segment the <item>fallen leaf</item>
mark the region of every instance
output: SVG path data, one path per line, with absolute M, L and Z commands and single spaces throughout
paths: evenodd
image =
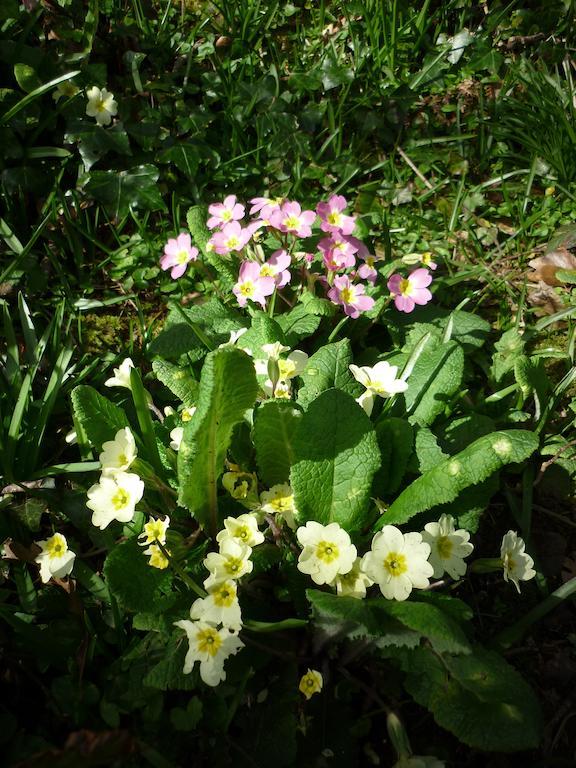
M 556 273 L 560 270 L 576 270 L 576 256 L 569 251 L 564 247 L 559 247 L 558 249 L 548 252 L 544 255 L 531 260 L 528 265 L 533 268 L 534 272 L 528 274 L 528 279 L 533 282 L 542 282 L 550 286 L 560 286 L 564 284 L 558 277 Z

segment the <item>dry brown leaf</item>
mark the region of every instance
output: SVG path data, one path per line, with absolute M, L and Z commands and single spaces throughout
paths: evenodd
M 544 309 L 544 314 L 554 314 L 560 310 L 563 305 L 560 298 L 551 286 L 540 280 L 537 285 L 528 292 L 527 299 L 530 305 Z
M 564 247 L 560 247 L 555 250 L 549 252 L 530 261 L 529 266 L 533 268 L 534 272 L 528 274 L 528 279 L 533 282 L 543 282 L 549 286 L 560 286 L 565 284 L 556 277 L 557 270 L 576 270 L 576 256 L 569 251 Z

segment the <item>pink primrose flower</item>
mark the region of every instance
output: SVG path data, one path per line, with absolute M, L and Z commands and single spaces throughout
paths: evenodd
M 189 234 L 185 233 L 180 233 L 178 237 L 169 239 L 164 248 L 164 253 L 160 260 L 160 265 L 163 270 L 171 269 L 171 277 L 174 279 L 181 277 L 186 270 L 188 263 L 197 259 L 199 252 L 197 248 L 191 245 L 191 238 Z
M 266 276 L 262 277 L 260 273 L 261 265 L 253 261 L 244 261 L 240 268 L 238 281 L 234 287 L 232 292 L 236 295 L 239 306 L 244 307 L 249 300 L 259 303 L 264 309 L 266 305 L 266 297 L 270 295 L 274 292 L 276 285 L 274 277 L 270 276 Z
M 432 282 L 432 277 L 429 271 L 424 268 L 418 268 L 409 274 L 406 279 L 399 274 L 395 274 L 390 277 L 388 281 L 387 286 L 394 298 L 395 307 L 399 310 L 407 313 L 412 312 L 416 305 L 425 305 L 432 299 L 432 295 L 427 286 Z
M 277 288 L 281 288 L 290 282 L 291 278 L 291 274 L 287 269 L 291 262 L 291 258 L 287 251 L 283 250 L 278 250 L 272 254 L 268 261 L 261 265 L 260 272 L 260 277 L 274 277 Z
M 364 261 L 358 270 L 358 276 L 363 279 L 365 279 L 374 284 L 376 281 L 378 273 L 374 265 L 377 261 L 383 260 L 383 256 L 372 255 L 367 252 L 361 255 Z
M 251 207 L 248 214 L 252 215 L 260 212 L 261 216 L 264 209 L 266 209 L 269 214 L 275 209 L 279 209 L 283 201 L 283 198 L 275 198 L 257 197 L 250 200 Z
M 222 229 L 214 234 L 209 241 L 216 253 L 223 255 L 230 253 L 232 251 L 241 251 L 252 237 L 253 233 L 249 228 L 243 228 L 238 221 L 233 221 L 224 225 Z
M 374 305 L 374 299 L 365 295 L 365 286 L 361 284 L 352 284 L 348 276 L 338 276 L 334 278 L 333 287 L 328 292 L 327 296 L 334 304 L 338 304 L 342 306 L 345 314 L 354 319 L 358 318 L 360 313 L 371 309 Z
M 345 215 L 341 212 L 347 207 L 347 202 L 343 196 L 334 195 L 329 198 L 328 202 L 322 202 L 317 205 L 316 211 L 321 220 L 320 228 L 324 231 L 336 234 L 349 235 L 354 231 L 356 218 L 357 217 Z
M 278 209 L 272 211 L 269 217 L 270 226 L 281 231 L 296 235 L 298 237 L 309 237 L 312 233 L 311 226 L 314 222 L 316 218 L 316 212 L 309 210 L 302 211 L 300 204 L 296 202 L 287 201 Z
M 244 206 L 236 202 L 236 196 L 232 195 L 226 197 L 223 203 L 218 203 L 210 205 L 208 210 L 211 215 L 207 222 L 207 226 L 210 230 L 218 227 L 222 228 L 226 224 L 230 222 L 242 219 L 245 212 Z
M 330 271 L 337 271 L 355 266 L 355 255 L 358 251 L 358 245 L 359 241 L 348 236 L 339 236 L 336 232 L 329 238 L 324 238 L 320 240 L 317 247 L 322 252 L 324 265 Z
M 422 252 L 420 259 L 423 266 L 428 268 L 434 271 L 437 269 L 437 264 L 433 260 L 433 255 L 430 251 Z

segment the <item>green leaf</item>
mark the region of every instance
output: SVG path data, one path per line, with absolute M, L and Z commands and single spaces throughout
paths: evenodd
M 157 473 L 161 476 L 163 471 L 157 444 L 154 423 L 152 419 L 148 401 L 149 396 L 143 385 L 139 372 L 136 368 L 130 368 L 130 388 L 143 442 L 146 450 L 146 456 L 153 466 Z
M 331 317 L 336 314 L 336 306 L 330 300 L 315 296 L 309 292 L 305 292 L 301 296 L 299 300 L 305 308 L 308 313 L 314 315 Z
M 205 224 L 208 218 L 206 206 L 194 206 L 187 211 L 187 223 L 194 243 L 202 253 L 204 261 L 212 266 L 216 271 L 221 287 L 223 291 L 230 291 L 237 281 L 238 274 L 233 266 L 229 257 L 219 255 L 212 251 L 207 250 L 207 243 L 212 234 Z
M 335 521 L 349 532 L 362 528 L 366 522 L 373 476 L 380 466 L 380 453 L 375 432 L 367 415 L 351 396 L 339 390 L 331 389 L 322 394 L 311 403 L 302 418 L 294 440 L 295 459 L 290 476 L 296 504 L 301 521 L 313 520 L 325 525 Z
M 22 90 L 28 93 L 40 87 L 43 84 L 32 66 L 22 63 L 18 63 L 14 65 L 14 76 L 19 85 Z
M 266 355 L 262 350 L 263 345 L 279 342 L 284 344 L 285 338 L 282 329 L 275 319 L 270 318 L 265 312 L 258 312 L 253 316 L 251 326 L 247 332 L 242 335 L 238 343 L 241 348 L 251 349 L 254 359 L 265 359 Z
M 447 456 L 438 445 L 436 437 L 432 431 L 424 427 L 419 427 L 416 433 L 415 446 L 415 451 L 418 462 L 419 472 L 423 474 L 436 466 L 441 462 L 447 458 Z
M 428 640 L 436 651 L 440 653 L 444 652 L 466 654 L 471 652 L 471 646 L 463 630 L 450 614 L 444 612 L 440 606 L 409 600 L 400 602 L 383 600 L 382 610 Z
M 404 653 L 404 668 L 407 674 L 405 684 L 408 691 L 417 702 L 429 710 L 438 724 L 451 732 L 461 741 L 469 746 L 483 751 L 512 752 L 535 748 L 539 744 L 542 727 L 540 705 L 534 692 L 521 675 L 497 654 L 475 646 L 472 654 L 457 656 L 443 655 L 441 658 L 428 649 L 422 648 Z
M 388 496 L 397 492 L 408 466 L 409 459 L 413 451 L 414 438 L 413 427 L 404 419 L 396 417 L 388 417 L 377 420 L 375 428 L 382 459 L 382 466 L 375 479 L 374 492 L 380 496 Z
M 298 392 L 298 403 L 305 407 L 314 400 L 323 392 L 333 387 L 352 394 L 357 391 L 356 381 L 349 370 L 349 365 L 353 363 L 353 358 L 349 339 L 345 339 L 325 346 L 320 349 L 309 358 L 305 371 L 301 375 L 303 385 Z
M 156 376 L 186 407 L 190 407 L 194 405 L 196 401 L 199 385 L 190 369 L 159 359 L 155 359 L 151 365 Z
M 317 329 L 321 322 L 321 318 L 312 314 L 301 304 L 297 304 L 291 311 L 276 318 L 285 335 L 287 345 L 292 348 L 303 338 L 312 335 Z
M 119 219 L 127 215 L 131 209 L 139 209 L 146 211 L 166 210 L 157 184 L 159 173 L 155 166 L 148 164 L 125 170 L 92 171 L 89 179 L 85 186 L 85 190 L 99 202 L 103 204 L 112 218 Z
M 406 522 L 419 513 L 428 510 L 437 505 L 453 501 L 464 489 L 481 483 L 505 465 L 525 461 L 538 447 L 538 439 L 534 434 L 526 430 L 510 430 L 496 432 L 480 438 L 455 456 L 447 459 L 415 480 L 406 488 L 377 522 L 376 529 L 386 524 L 400 524 Z
M 186 636 L 179 630 L 173 634 L 165 644 L 160 661 L 146 674 L 143 680 L 144 685 L 164 691 L 169 690 L 194 690 L 197 686 L 197 675 L 194 669 L 191 674 L 183 674 L 184 661 L 188 647 Z
M 158 157 L 158 162 L 163 163 L 172 163 L 186 176 L 192 179 L 197 172 L 200 160 L 200 155 L 197 146 L 193 144 L 185 142 L 180 142 L 171 147 L 164 149 Z
M 143 553 L 143 547 L 139 546 L 136 536 L 116 546 L 108 555 L 104 564 L 104 574 L 107 585 L 111 593 L 125 609 L 136 612 L 159 613 L 165 610 L 173 601 L 174 597 L 171 592 L 172 574 L 169 569 L 158 569 L 149 565 L 148 556 Z
M 113 440 L 118 431 L 129 425 L 128 420 L 123 410 L 101 395 L 92 387 L 85 385 L 80 385 L 73 390 L 71 396 L 75 419 L 79 422 L 88 439 L 96 451 L 100 451 L 103 443 L 107 441 Z
M 437 416 L 442 413 L 453 395 L 460 390 L 464 368 L 464 354 L 462 348 L 455 342 L 449 342 L 431 350 L 426 350 L 420 355 L 408 380 L 408 388 L 404 395 L 407 411 L 410 415 L 410 421 L 424 426 L 431 425 Z
M 252 360 L 247 354 L 233 347 L 224 347 L 208 354 L 202 370 L 195 417 L 184 426 L 184 435 L 178 455 L 178 469 L 180 489 L 179 502 L 190 510 L 194 517 L 215 536 L 220 524 L 217 499 L 217 482 L 223 470 L 226 453 L 230 443 L 234 426 L 242 421 L 245 411 L 253 405 L 258 392 L 258 386 Z
M 499 341 L 495 343 L 495 352 L 493 356 L 491 371 L 492 377 L 496 383 L 500 383 L 507 373 L 513 370 L 516 360 L 524 354 L 524 347 L 525 343 L 523 338 L 516 329 L 510 329 L 503 334 Z
M 291 402 L 272 400 L 261 405 L 255 413 L 253 440 L 256 451 L 256 458 L 259 476 L 263 482 L 269 486 L 288 482 L 291 467 L 294 461 L 294 451 L 293 446 L 294 436 L 302 417 L 301 409 Z

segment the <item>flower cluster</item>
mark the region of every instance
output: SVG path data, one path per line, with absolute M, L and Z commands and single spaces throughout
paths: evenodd
M 354 319 L 375 307 L 375 300 L 371 294 L 379 274 L 376 264 L 384 257 L 371 254 L 367 246 L 355 236 L 357 217 L 346 212 L 349 203 L 342 195 L 333 195 L 317 204 L 315 210 L 303 209 L 298 201 L 258 197 L 251 200 L 247 219 L 245 205 L 238 201 L 235 195 L 228 195 L 223 201 L 210 205 L 207 226 L 212 232 L 205 249 L 221 256 L 237 256 L 239 263 L 238 279 L 232 290 L 240 307 L 253 303 L 265 309 L 269 299 L 286 286 L 294 289 L 292 268 L 296 267 L 303 284 L 312 290 L 315 285 L 323 286 L 328 300 L 341 307 L 344 314 Z M 417 304 L 425 304 L 433 297 L 428 288 L 432 279 L 429 269 L 436 268 L 428 253 L 421 257 L 423 267 L 413 270 L 406 278 L 396 273 L 389 278 L 388 288 L 398 310 L 410 313 Z M 198 249 L 192 246 L 189 234 L 182 233 L 166 244 L 160 264 L 163 270 L 171 270 L 171 277 L 177 278 L 183 275 L 189 262 L 198 259 Z M 277 246 L 267 259 L 260 242 L 276 242 Z M 308 238 L 315 238 L 315 245 L 311 244 Z
M 145 554 L 150 556 L 149 565 L 159 569 L 164 569 L 168 567 L 169 563 L 168 555 L 170 555 L 169 550 L 165 549 L 167 532 L 170 522 L 170 517 L 166 516 L 164 520 L 156 519 L 149 520 L 144 526 L 144 530 L 139 534 L 138 538 L 143 540 L 139 544 L 147 547 L 144 551 Z
M 229 517 L 224 520 L 224 527 L 216 537 L 220 551 L 209 553 L 203 562 L 209 574 L 203 583 L 208 595 L 195 601 L 190 610 L 190 619 L 181 620 L 174 623 L 186 632 L 189 644 L 184 666 L 184 673 L 189 674 L 197 661 L 200 665 L 200 676 L 207 685 L 214 686 L 225 679 L 224 663 L 229 656 L 238 652 L 244 646 L 238 635 L 242 627 L 241 611 L 237 593 L 239 579 L 252 572 L 253 564 L 251 560 L 252 548 L 264 541 L 264 536 L 259 530 L 257 516 L 248 512 L 237 517 Z

